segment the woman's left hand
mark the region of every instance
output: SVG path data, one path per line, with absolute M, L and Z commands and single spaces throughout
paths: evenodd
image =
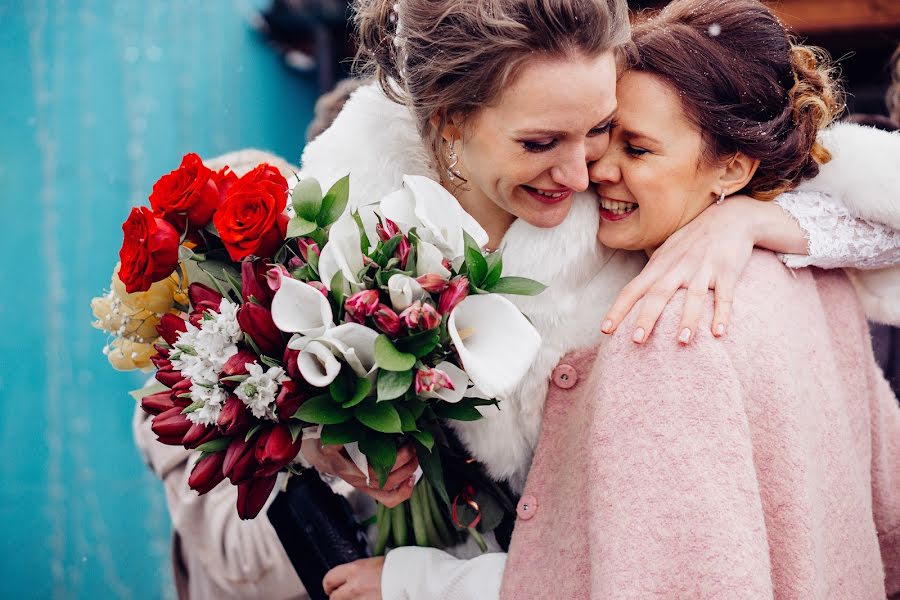
M 378 557 L 361 559 L 335 567 L 327 573 L 323 581 L 324 590 L 331 600 L 382 600 L 381 587 L 381 580 L 385 557 Z
M 605 318 L 601 328 L 604 333 L 613 333 L 636 303 L 641 300 L 632 339 L 639 344 L 647 339 L 667 304 L 679 289 L 686 288 L 687 293 L 677 339 L 685 345 L 692 340 L 697 330 L 709 289 L 714 290 L 715 307 L 711 330 L 716 337 L 724 336 L 728 326 L 735 286 L 756 244 L 781 252 L 795 252 L 805 247 L 805 235 L 798 225 L 778 206 L 771 202 L 763 202 L 744 196 L 731 196 L 722 205 L 712 205 L 696 218 L 669 237 L 654 253 L 642 272 L 622 290 Z

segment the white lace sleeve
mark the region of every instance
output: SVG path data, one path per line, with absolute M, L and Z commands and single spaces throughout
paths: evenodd
M 842 204 L 828 194 L 805 191 L 793 191 L 780 196 L 774 201 L 797 221 L 808 237 L 808 256 L 788 254 L 781 255 L 785 264 L 792 268 L 815 266 L 822 268 L 834 268 L 879 269 L 900 264 L 900 231 L 885 225 L 853 217 Z

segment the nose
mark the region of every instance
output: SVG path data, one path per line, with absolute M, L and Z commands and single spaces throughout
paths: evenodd
M 615 159 L 612 152 L 608 152 L 597 160 L 588 165 L 588 170 L 590 181 L 594 183 L 605 183 L 609 184 L 621 181 L 621 172 Z
M 573 152 L 565 161 L 551 168 L 550 174 L 555 183 L 566 187 L 578 192 L 585 191 L 590 183 L 587 165 L 586 155 L 584 147 L 579 147 L 577 152 Z

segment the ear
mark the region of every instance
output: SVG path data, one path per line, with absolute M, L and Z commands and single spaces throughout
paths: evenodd
M 448 142 L 461 139 L 461 127 L 458 121 L 460 120 L 452 116 L 450 118 L 446 119 L 441 132 L 441 135 L 444 140 Z M 441 123 L 443 114 L 435 113 L 429 120 L 432 127 L 436 128 L 441 127 Z
M 724 190 L 726 195 L 732 194 L 744 188 L 751 180 L 759 166 L 761 160 L 751 158 L 739 151 L 723 165 L 719 180 L 720 190 Z

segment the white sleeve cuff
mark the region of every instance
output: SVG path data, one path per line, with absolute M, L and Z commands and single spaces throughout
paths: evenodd
M 503 553 L 488 553 L 469 560 L 458 559 L 443 551 L 434 548 L 412 547 L 401 547 L 387 553 L 382 575 L 382 600 L 498 600 L 507 555 Z

